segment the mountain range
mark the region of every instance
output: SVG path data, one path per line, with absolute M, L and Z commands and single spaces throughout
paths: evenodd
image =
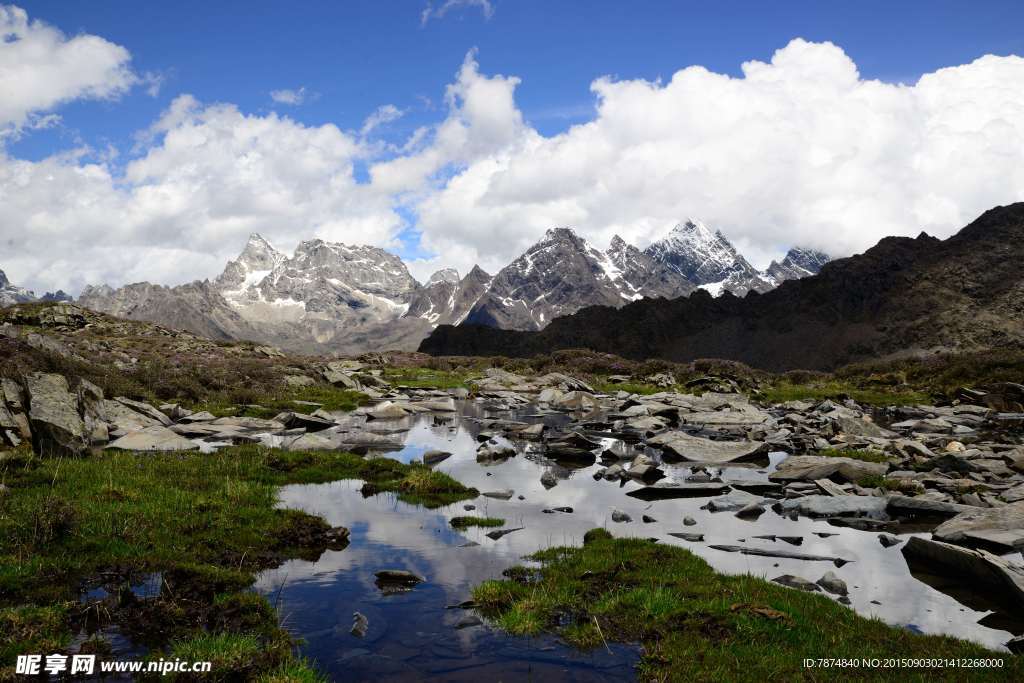
M 769 291 L 783 281 L 815 273 L 830 259 L 820 252 L 796 248 L 762 272 L 754 268 L 720 232 L 713 232 L 697 220 L 687 220 L 674 227 L 664 238 L 641 250 L 615 235 L 607 250 L 598 249 L 569 227 L 554 228 L 493 277 L 476 266 L 464 277 L 450 267 L 436 272 L 423 284 L 416 281 L 400 258 L 377 247 L 327 242 L 319 239 L 301 241 L 291 255 L 277 249 L 258 234 L 252 234 L 241 253 L 216 278 L 172 287 L 143 282 L 116 288 L 94 284 L 83 289 L 77 302 L 88 308 L 126 318 L 151 321 L 214 338 L 254 340 L 298 352 L 321 353 L 355 353 L 380 348 L 413 349 L 438 325 L 470 325 L 532 331 L 543 330 L 551 321 L 589 306 L 619 307 L 643 299 L 675 299 L 704 289 L 715 295 Z M 5 283 L 4 305 L 34 298 L 31 293 Z
M 71 301 L 72 297 L 60 290 L 56 292 L 48 292 L 38 299 L 32 291 L 21 287 L 16 286 L 10 283 L 5 273 L 0 269 L 0 307 L 21 303 L 25 303 L 38 300 L 47 301 Z
M 862 254 L 822 264 L 816 254 L 794 250 L 784 261 L 769 268 L 762 277 L 787 280 L 763 294 L 751 279 L 752 293 L 740 299 L 728 291 L 717 299 L 703 291 L 672 300 L 644 299 L 622 307 L 592 306 L 553 321 L 541 331 L 513 331 L 478 326 L 438 327 L 419 349 L 435 355 L 527 356 L 568 348 L 586 348 L 638 359 L 657 358 L 685 362 L 700 358 L 726 358 L 777 372 L 793 369 L 830 370 L 847 363 L 912 355 L 1024 347 L 1024 226 L 1024 202 L 989 210 L 946 241 L 921 233 L 917 238 L 887 237 Z M 717 252 L 708 252 L 705 262 L 672 260 L 698 277 Z M 742 273 L 742 264 L 734 265 L 731 273 Z

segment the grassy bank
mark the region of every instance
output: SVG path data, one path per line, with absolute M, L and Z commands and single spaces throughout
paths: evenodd
M 164 651 L 212 653 L 209 659 L 222 662 L 254 677 L 259 672 L 303 668 L 292 659 L 292 643 L 265 599 L 246 592 L 256 572 L 292 557 L 316 558 L 327 548 L 344 548 L 345 538 L 322 520 L 298 511 L 275 509 L 279 485 L 362 478 L 366 494 L 388 491 L 409 502 L 436 506 L 477 495 L 450 478 L 425 467 L 334 452 L 288 452 L 241 445 L 211 454 L 186 453 L 150 454 L 107 452 L 76 460 L 40 459 L 27 450 L 6 451 L 0 460 L 0 479 L 9 488 L 0 497 L 0 680 L 9 675 L 16 653 L 59 650 L 83 627 L 113 622 L 139 642 Z M 134 579 L 151 572 L 161 572 L 161 594 L 153 600 L 135 600 L 125 588 Z M 107 586 L 111 595 L 93 609 L 77 602 L 81 587 Z
M 981 675 L 990 680 L 1022 680 L 1024 660 L 949 637 L 923 636 L 860 616 L 827 597 L 785 588 L 758 578 L 717 574 L 707 563 L 686 550 L 639 539 L 614 539 L 604 530 L 589 531 L 583 548 L 551 548 L 532 557 L 542 563 L 540 569 L 521 568 L 508 571 L 509 580 L 484 582 L 474 590 L 474 598 L 498 626 L 514 634 L 531 635 L 553 631 L 573 645 L 587 649 L 602 647 L 604 642 L 639 642 L 644 648 L 638 671 L 640 680 L 826 680 L 833 676 L 803 666 L 804 658 L 1002 658 L 1004 668 L 982 670 Z M 897 672 L 900 678 L 930 679 L 950 672 L 924 668 L 897 670 L 843 669 L 843 677 L 889 679 Z

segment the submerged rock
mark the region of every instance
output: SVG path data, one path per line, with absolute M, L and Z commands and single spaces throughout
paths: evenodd
M 709 497 L 729 491 L 730 486 L 720 483 L 700 483 L 684 484 L 666 483 L 647 486 L 630 491 L 625 495 L 647 501 L 697 497 Z

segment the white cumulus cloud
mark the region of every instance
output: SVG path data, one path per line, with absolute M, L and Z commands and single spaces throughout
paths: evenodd
M 446 0 L 436 6 L 434 2 L 428 1 L 421 13 L 421 26 L 425 26 L 431 19 L 440 19 L 453 10 L 471 7 L 479 8 L 485 20 L 489 20 L 494 15 L 494 6 L 491 0 Z
M 38 290 L 78 291 L 85 283 L 149 281 L 173 284 L 216 275 L 253 232 L 260 232 L 285 250 L 310 237 L 389 246 L 411 226 L 421 237 L 420 250 L 435 255 L 410 264 L 421 281 L 436 267 L 454 266 L 464 273 L 476 263 L 494 273 L 555 225 L 571 225 L 601 247 L 616 233 L 643 246 L 691 215 L 723 231 L 760 266 L 792 245 L 815 247 L 840 257 L 862 250 L 889 234 L 950 234 L 989 207 L 1024 199 L 1024 58 L 988 56 L 923 75 L 915 83 L 897 84 L 865 79 L 839 46 L 796 39 L 764 61 L 747 61 L 737 77 L 690 65 L 663 81 L 597 79 L 591 84 L 594 118 L 549 137 L 533 128 L 516 103 L 517 76 L 485 74 L 471 50 L 447 87 L 437 121 L 417 128 L 403 144 L 371 143 L 373 130 L 404 113 L 392 104 L 370 112 L 360 130 L 344 131 L 330 122 L 312 126 L 275 113 L 250 114 L 229 103 L 210 103 L 180 94 L 148 129 L 137 133 L 137 145 L 127 160 L 82 147 L 36 161 L 15 158 L 0 143 L 0 264 L 12 281 Z M 127 51 L 92 35 L 70 38 L 7 7 L 0 18 L 22 38 L 0 44 L 0 86 L 14 98 L 0 97 L 0 125 L 21 128 L 48 125 L 58 104 L 75 98 L 114 97 L 141 80 L 130 72 Z M 60 82 L 34 85 L 58 69 Z M 368 181 L 359 182 L 356 167 L 368 166 Z
M 314 98 L 308 93 L 306 88 L 303 86 L 296 89 L 284 89 L 274 90 L 270 92 L 270 96 L 273 101 L 279 104 L 291 106 L 299 106 Z
M 58 29 L 38 21 L 30 21 L 26 12 L 19 7 L 0 5 L 0 137 L 17 132 L 20 128 L 38 125 L 38 115 L 70 100 L 82 98 L 105 99 L 117 98 L 140 80 L 130 69 L 130 54 L 125 48 L 93 35 L 66 36 Z
M 478 126 L 493 143 L 484 155 L 464 155 L 464 166 L 418 204 L 424 246 L 441 256 L 456 255 L 460 270 L 476 261 L 491 269 L 499 267 L 553 225 L 573 225 L 600 244 L 617 233 L 642 245 L 661 236 L 678 220 L 693 215 L 720 229 L 762 263 L 794 244 L 816 247 L 841 257 L 867 248 L 885 235 L 914 234 L 923 229 L 945 237 L 990 207 L 1024 199 L 1024 58 L 989 56 L 924 75 L 914 84 L 895 84 L 862 78 L 852 60 L 837 45 L 794 40 L 775 53 L 769 62 L 744 62 L 741 78 L 715 73 L 697 65 L 681 69 L 665 82 L 599 78 L 590 86 L 598 102 L 595 119 L 548 138 L 525 126 L 513 124 L 519 114 L 512 99 L 515 80 L 504 80 L 505 96 L 487 99 L 490 112 Z M 466 117 L 467 106 L 454 113 L 456 121 Z

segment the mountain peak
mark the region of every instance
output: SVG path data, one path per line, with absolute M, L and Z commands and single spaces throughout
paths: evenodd
M 444 268 L 437 271 L 431 275 L 426 284 L 428 287 L 434 284 L 443 283 L 457 284 L 461 279 L 458 271 L 453 268 Z
M 3 270 L 0 270 L 0 288 L 5 287 L 9 284 L 7 277 Z

